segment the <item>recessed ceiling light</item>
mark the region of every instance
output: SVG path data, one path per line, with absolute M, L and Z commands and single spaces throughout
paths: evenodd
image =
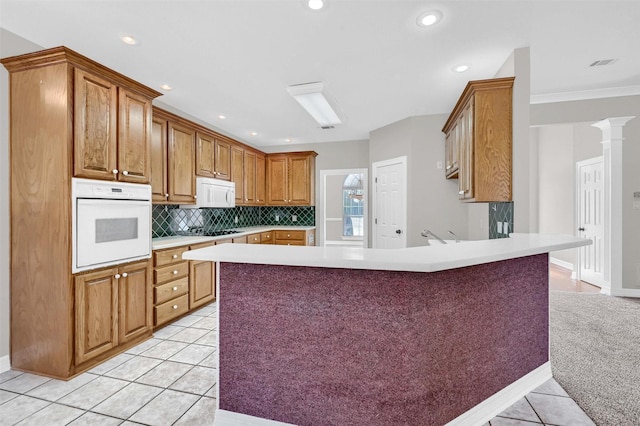
M 429 10 L 419 15 L 416 21 L 418 26 L 425 27 L 431 26 L 439 22 L 442 18 L 442 13 L 438 10 Z
M 466 64 L 459 64 L 461 65 L 454 66 L 452 69 L 452 71 L 459 73 L 461 73 L 467 71 L 470 67 L 470 65 Z
M 285 139 L 285 142 L 291 142 L 291 140 L 292 139 L 289 138 Z
M 254 131 L 255 132 L 251 132 L 250 135 L 252 136 L 256 136 L 258 133 Z
M 162 89 L 168 91 L 172 90 L 172 87 L 167 84 L 163 84 L 159 87 Z
M 313 10 L 317 10 L 322 9 L 324 5 L 324 1 L 322 0 L 308 0 L 308 7 Z
M 222 120 L 226 119 L 227 117 L 224 115 L 218 115 L 218 118 Z
M 133 45 L 137 44 L 137 40 L 134 37 L 127 35 L 121 37 L 121 41 L 126 44 L 129 45 Z

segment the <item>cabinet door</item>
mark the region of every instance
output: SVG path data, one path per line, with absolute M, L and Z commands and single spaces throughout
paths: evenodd
M 118 315 L 119 331 L 119 343 L 123 343 L 144 335 L 148 333 L 152 327 L 152 313 L 151 272 L 150 262 L 146 261 L 125 266 L 119 268 L 118 291 L 119 303 Z
M 311 157 L 307 156 L 291 156 L 289 160 L 289 197 L 288 204 L 295 205 L 308 205 L 312 204 L 311 193 Z
M 288 180 L 287 176 L 288 170 L 288 160 L 286 156 L 275 156 L 271 157 L 267 157 L 267 205 L 282 205 L 287 204 L 288 198 Z
M 118 297 L 117 267 L 85 274 L 75 277 L 75 325 L 76 329 L 75 348 L 75 361 L 77 365 L 108 351 L 118 345 L 117 315 Z
M 256 184 L 255 193 L 256 199 L 255 201 L 257 205 L 266 205 L 266 160 L 264 155 L 258 154 L 256 156 L 256 166 L 255 168 L 256 176 L 255 180 Z
M 244 202 L 248 204 L 256 204 L 256 156 L 255 152 L 244 150 L 244 172 L 243 176 L 244 194 Z
M 198 176 L 215 177 L 214 153 L 215 147 L 215 142 L 213 137 L 209 135 L 197 132 L 196 169 L 196 173 Z
M 119 88 L 119 115 L 118 162 L 118 180 L 135 183 L 150 183 L 150 156 L 151 124 L 151 100 L 131 92 L 125 89 Z
M 152 202 L 167 202 L 169 195 L 168 190 L 167 167 L 167 154 L 168 150 L 167 141 L 167 121 L 163 119 L 154 117 L 152 121 L 151 154 L 151 160 L 150 162 L 151 170 Z
M 74 176 L 79 177 L 113 180 L 117 180 L 117 86 L 108 81 L 76 68 L 75 73 L 74 108 Z
M 473 122 L 474 118 L 473 112 L 474 100 L 471 98 L 461 117 L 466 148 L 466 154 L 465 163 L 467 166 L 467 172 L 465 176 L 464 193 L 464 199 L 473 199 L 475 196 L 474 190 L 475 180 L 475 157 L 474 134 Z
M 215 177 L 219 179 L 227 180 L 231 180 L 231 143 L 227 141 L 216 139 L 215 142 L 214 165 L 215 165 Z
M 446 159 L 446 164 L 445 175 L 447 179 L 458 178 L 458 173 L 459 169 L 458 162 L 458 141 L 456 137 L 456 128 L 454 127 L 447 134 L 445 139 Z
M 245 194 L 243 185 L 244 181 L 243 177 L 244 173 L 244 149 L 237 146 L 231 146 L 231 179 L 235 184 L 235 196 L 236 204 L 245 204 Z
M 189 302 L 190 310 L 212 301 L 215 300 L 215 287 L 216 263 L 207 261 L 190 261 L 190 281 Z
M 194 203 L 195 199 L 195 129 L 169 122 L 168 125 L 168 177 L 169 201 L 180 203 Z

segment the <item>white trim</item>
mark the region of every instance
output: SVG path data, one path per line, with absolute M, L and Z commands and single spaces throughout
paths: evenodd
M 618 87 L 598 89 L 579 91 L 554 93 L 535 95 L 530 95 L 530 104 L 539 104 L 561 102 L 595 99 L 617 97 L 640 95 L 640 86 L 627 86 L 623 87 Z
M 550 263 L 554 264 L 563 268 L 569 270 L 573 272 L 574 271 L 573 264 L 569 262 L 559 259 L 550 256 L 549 259 Z
M 446 424 L 446 426 L 458 426 L 483 425 L 532 391 L 552 378 L 551 362 L 547 362 L 501 390 L 461 415 Z
M 10 370 L 11 368 L 10 363 L 10 359 L 9 355 L 5 355 L 5 356 L 0 357 L 0 373 L 2 373 Z
M 239 413 L 223 410 L 218 408 L 215 413 L 213 425 L 216 426 L 285 426 L 287 425 L 292 426 L 291 424 L 280 422 L 273 420 L 261 418 Z
M 623 297 L 627 297 L 640 298 L 640 289 L 629 289 L 625 288 L 619 289 L 607 289 L 609 290 L 608 294 L 612 296 Z M 603 293 L 603 291 L 600 292 Z
M 326 218 L 326 177 L 330 175 L 338 175 L 355 174 L 359 173 L 363 174 L 363 188 L 364 196 L 362 200 L 363 204 L 363 246 L 367 248 L 368 234 L 368 168 L 355 168 L 353 169 L 330 169 L 320 170 L 320 183 L 319 187 L 320 195 L 320 205 L 316 210 L 316 227 L 318 231 L 316 237 L 318 246 L 324 246 L 326 239 L 326 232 L 325 221 L 331 221 L 342 220 L 342 218 Z
M 408 197 L 407 190 L 408 186 L 407 177 L 407 156 L 393 158 L 372 163 L 372 189 L 371 193 L 372 207 L 372 236 L 371 240 L 372 244 L 372 248 L 376 248 L 377 232 L 376 223 L 375 223 L 377 216 L 376 206 L 377 202 L 377 193 L 376 180 L 378 176 L 378 168 L 396 164 L 402 164 L 404 173 L 402 185 L 403 209 L 404 213 L 403 222 L 404 229 L 401 238 L 403 243 L 403 247 L 406 248 L 407 244 L 407 236 L 408 220 L 407 203 Z

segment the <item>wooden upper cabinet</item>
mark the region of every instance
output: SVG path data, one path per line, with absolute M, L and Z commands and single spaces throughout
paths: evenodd
M 215 178 L 226 180 L 231 180 L 231 143 L 225 140 L 216 138 L 215 140 L 214 163 L 215 171 L 214 169 Z
M 215 140 L 213 136 L 202 132 L 197 132 L 196 135 L 196 174 L 200 176 L 216 178 L 215 169 L 214 155 L 215 149 Z
M 119 92 L 119 113 L 120 117 L 119 126 L 118 153 L 119 180 L 135 183 L 148 183 L 150 179 L 150 149 L 152 113 L 151 100 L 120 87 Z
M 231 179 L 235 184 L 235 196 L 236 204 L 245 204 L 244 181 L 244 150 L 241 146 L 231 145 Z
M 150 182 L 152 187 L 152 202 L 167 202 L 169 197 L 167 170 L 168 164 L 167 154 L 168 156 L 167 134 L 168 120 L 158 117 L 154 114 L 152 122 L 151 153 L 151 178 Z
M 266 160 L 265 155 L 258 153 L 256 156 L 256 165 L 255 170 L 256 176 L 255 180 L 256 184 L 255 193 L 255 203 L 258 205 L 266 205 Z
M 244 204 L 256 204 L 256 153 L 252 151 L 246 150 L 244 152 L 244 171 L 243 175 L 244 197 Z
M 148 183 L 150 179 L 151 99 L 117 85 L 106 79 L 76 67 L 74 82 L 74 147 L 75 155 L 74 176 L 80 177 L 141 183 Z
M 459 198 L 466 202 L 506 202 L 512 200 L 512 90 L 514 77 L 469 81 L 442 131 L 446 134 L 445 142 L 449 143 L 453 137 L 457 146 L 457 153 L 459 188 Z
M 266 171 L 267 179 L 267 205 L 314 205 L 315 199 L 315 158 L 318 154 L 310 151 L 308 152 L 303 152 L 267 155 L 267 162 Z
M 75 157 L 74 176 L 79 177 L 114 180 L 118 178 L 117 161 L 117 123 L 118 89 L 116 85 L 105 79 L 79 69 L 75 69 L 74 112 L 75 129 L 74 134 L 74 145 Z
M 169 201 L 180 203 L 194 203 L 196 194 L 195 181 L 195 130 L 187 126 L 169 121 L 168 126 L 168 177 Z

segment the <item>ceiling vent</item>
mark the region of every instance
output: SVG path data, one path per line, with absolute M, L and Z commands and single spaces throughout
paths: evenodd
M 326 130 L 330 129 L 334 129 L 336 127 L 332 125 L 328 125 L 326 126 L 321 126 L 321 129 Z
M 616 62 L 618 60 L 616 59 L 606 59 L 602 60 L 599 60 L 595 61 L 588 66 L 592 67 L 603 66 L 612 64 Z

